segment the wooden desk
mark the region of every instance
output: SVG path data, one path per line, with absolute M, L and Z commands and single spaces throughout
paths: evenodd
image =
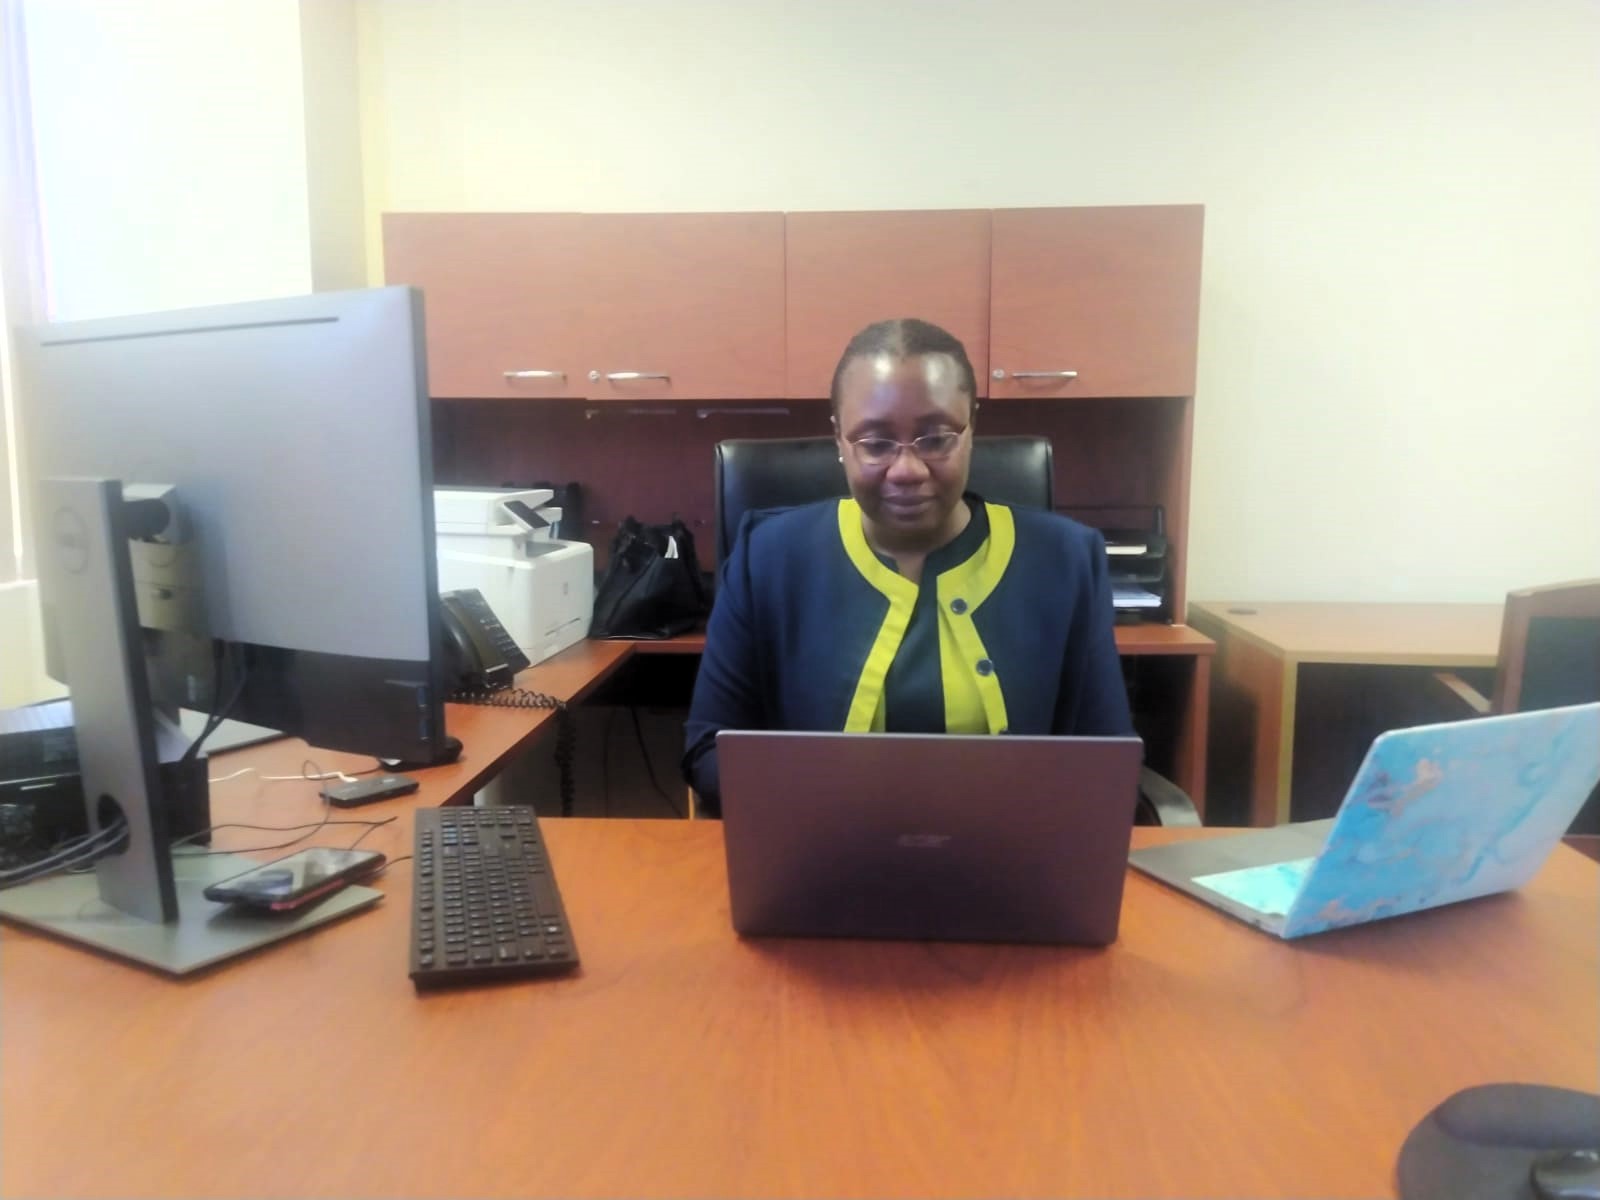
M 416 770 L 420 802 L 431 804 L 470 803 L 474 794 L 531 745 L 549 732 L 545 727 L 556 717 L 553 709 L 491 707 L 451 703 L 446 706 L 446 730 L 463 742 L 463 752 L 457 762 Z M 571 703 L 579 703 L 619 669 L 633 651 L 633 643 L 585 640 L 518 674 L 517 687 L 543 693 Z M 301 739 L 287 739 L 213 757 L 210 774 L 217 779 L 248 764 L 261 775 L 291 775 L 300 773 L 308 760 L 322 771 L 360 771 L 373 767 L 372 757 L 311 748 Z M 214 816 L 230 799 L 218 790 L 230 784 L 216 784 L 213 789 Z
M 406 977 L 410 863 L 398 863 L 377 882 L 389 897 L 375 909 L 199 978 L 177 982 L 9 927 L 0 930 L 0 1124 L 5 1134 L 0 1193 L 33 1197 L 440 1196 L 1390 1196 L 1394 1158 L 1407 1129 L 1446 1094 L 1476 1083 L 1511 1079 L 1592 1089 L 1600 1041 L 1600 883 L 1595 864 L 1564 847 L 1524 892 L 1284 945 L 1134 873 L 1128 877 L 1120 942 L 1107 949 L 737 939 L 729 924 L 720 822 L 545 820 L 544 827 L 584 963 L 576 977 L 417 997 Z M 262 812 L 264 794 L 283 825 L 318 810 L 312 785 L 258 783 L 218 791 L 219 816 Z M 409 854 L 413 797 L 350 813 L 403 816 L 362 844 Z M 1197 832 L 1139 829 L 1137 846 Z M 235 847 L 263 834 L 218 835 Z
M 1192 798 L 1201 813 L 1205 813 L 1209 698 L 1211 690 L 1210 663 L 1217 646 L 1211 638 L 1186 625 L 1118 625 L 1114 632 L 1121 656 L 1138 659 L 1149 658 L 1173 664 L 1188 664 L 1175 679 L 1177 693 L 1173 707 L 1171 778 Z M 702 653 L 706 641 L 703 630 L 669 639 L 627 642 L 638 655 L 678 655 Z
M 1189 605 L 1191 626 L 1215 640 L 1218 647 L 1212 699 L 1213 722 L 1243 718 L 1250 726 L 1242 752 L 1249 755 L 1250 816 L 1252 824 L 1274 824 L 1289 819 L 1296 709 L 1303 664 L 1338 664 L 1391 667 L 1462 668 L 1493 667 L 1498 651 L 1502 605 L 1257 603 L 1202 602 Z
M 1175 680 L 1177 693 L 1173 705 L 1175 717 L 1170 776 L 1173 782 L 1191 797 L 1203 820 L 1206 813 L 1207 771 L 1211 663 L 1217 647 L 1213 639 L 1186 625 L 1117 625 L 1115 632 L 1118 649 L 1122 657 L 1159 663 L 1187 664 Z
M 631 643 L 638 654 L 692 654 L 697 655 L 703 652 L 707 637 L 703 629 L 671 638 L 654 640 L 639 640 Z

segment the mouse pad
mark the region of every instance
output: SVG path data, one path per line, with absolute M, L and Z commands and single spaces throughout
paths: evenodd
M 1491 1084 L 1458 1091 L 1432 1111 L 1414 1128 L 1401 1149 L 1396 1172 L 1400 1200 L 1563 1200 L 1595 1194 L 1600 1188 L 1600 1156 L 1590 1160 L 1573 1151 L 1600 1150 L 1600 1096 L 1569 1089 L 1527 1084 Z

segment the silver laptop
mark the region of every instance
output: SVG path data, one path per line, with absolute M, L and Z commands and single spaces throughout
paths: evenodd
M 1116 940 L 1142 749 L 1138 738 L 1094 738 L 722 731 L 717 737 L 732 922 L 740 934 L 978 941 L 1004 941 L 1102 945 Z
M 1514 889 L 1524 884 L 1543 864 L 1600 779 L 1600 703 L 1406 729 L 1382 734 L 1374 741 L 1335 817 L 1227 837 L 1142 849 L 1129 856 L 1133 867 L 1279 937 L 1293 938 Z

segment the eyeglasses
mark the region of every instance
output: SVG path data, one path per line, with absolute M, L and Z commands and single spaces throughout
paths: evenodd
M 875 469 L 887 467 L 897 459 L 901 450 L 909 448 L 923 463 L 943 462 L 957 450 L 966 429 L 925 434 L 906 442 L 879 436 L 870 436 L 848 441 L 859 464 L 864 468 Z

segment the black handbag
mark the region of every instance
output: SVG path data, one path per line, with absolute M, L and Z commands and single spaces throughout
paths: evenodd
M 659 639 L 668 638 L 693 630 L 709 613 L 709 594 L 698 564 L 692 534 L 681 518 L 664 525 L 645 525 L 630 516 L 622 522 L 611 544 L 609 562 L 597 588 L 590 633 L 593 637 Z

